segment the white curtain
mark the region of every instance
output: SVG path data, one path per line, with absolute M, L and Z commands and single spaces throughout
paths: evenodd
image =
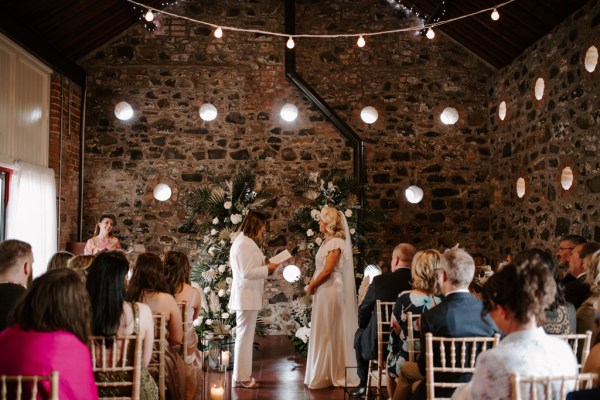
M 7 205 L 6 232 L 6 239 L 17 239 L 29 243 L 32 247 L 34 257 L 33 272 L 34 278 L 45 273 L 48 261 L 57 250 L 56 194 L 54 170 L 23 162 L 17 162 L 11 179 L 9 191 L 9 200 Z

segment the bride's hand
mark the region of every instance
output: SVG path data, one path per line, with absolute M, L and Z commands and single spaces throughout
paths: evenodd
M 307 293 L 309 295 L 313 295 L 315 291 L 315 290 L 310 284 L 305 287 L 306 294 Z

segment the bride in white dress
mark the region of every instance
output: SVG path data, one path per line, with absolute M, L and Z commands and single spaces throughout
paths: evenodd
M 352 247 L 347 223 L 343 214 L 332 207 L 327 206 L 322 209 L 320 217 L 320 230 L 324 235 L 324 240 L 315 257 L 316 270 L 305 292 L 313 296 L 309 345 L 304 383 L 311 389 L 319 389 L 333 386 L 340 387 L 357 385 L 356 362 L 353 346 L 353 337 L 358 328 L 356 296 L 352 255 Z M 346 371 L 346 367 L 352 367 Z

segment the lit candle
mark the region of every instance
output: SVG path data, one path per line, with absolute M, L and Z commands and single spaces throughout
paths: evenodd
M 216 385 L 214 385 L 211 389 L 210 395 L 210 399 L 213 400 L 223 400 L 224 398 L 224 388 L 220 387 L 216 387 Z
M 230 352 L 228 351 L 222 351 L 222 365 L 226 367 L 228 367 L 230 358 Z

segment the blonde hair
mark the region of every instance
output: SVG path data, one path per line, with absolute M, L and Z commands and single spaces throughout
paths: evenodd
M 329 206 L 325 206 L 321 211 L 320 218 L 325 224 L 325 229 L 327 233 L 334 237 L 345 239 L 345 235 L 343 223 L 343 214 L 339 211 L 338 211 L 333 207 Z
M 584 260 L 584 264 L 585 270 L 587 274 L 586 279 L 588 284 L 590 284 L 590 289 L 592 293 L 596 295 L 600 295 L 600 249 L 592 254 L 587 256 Z
M 411 268 L 412 285 L 413 289 L 417 289 L 425 292 L 429 294 L 437 294 L 439 289 L 436 271 L 440 268 L 441 253 L 439 251 L 432 249 L 417 252 L 413 258 Z
M 87 276 L 87 270 L 90 265 L 94 259 L 94 255 L 76 255 L 69 260 L 67 264 L 67 268 L 75 270 L 81 273 L 85 276 Z

